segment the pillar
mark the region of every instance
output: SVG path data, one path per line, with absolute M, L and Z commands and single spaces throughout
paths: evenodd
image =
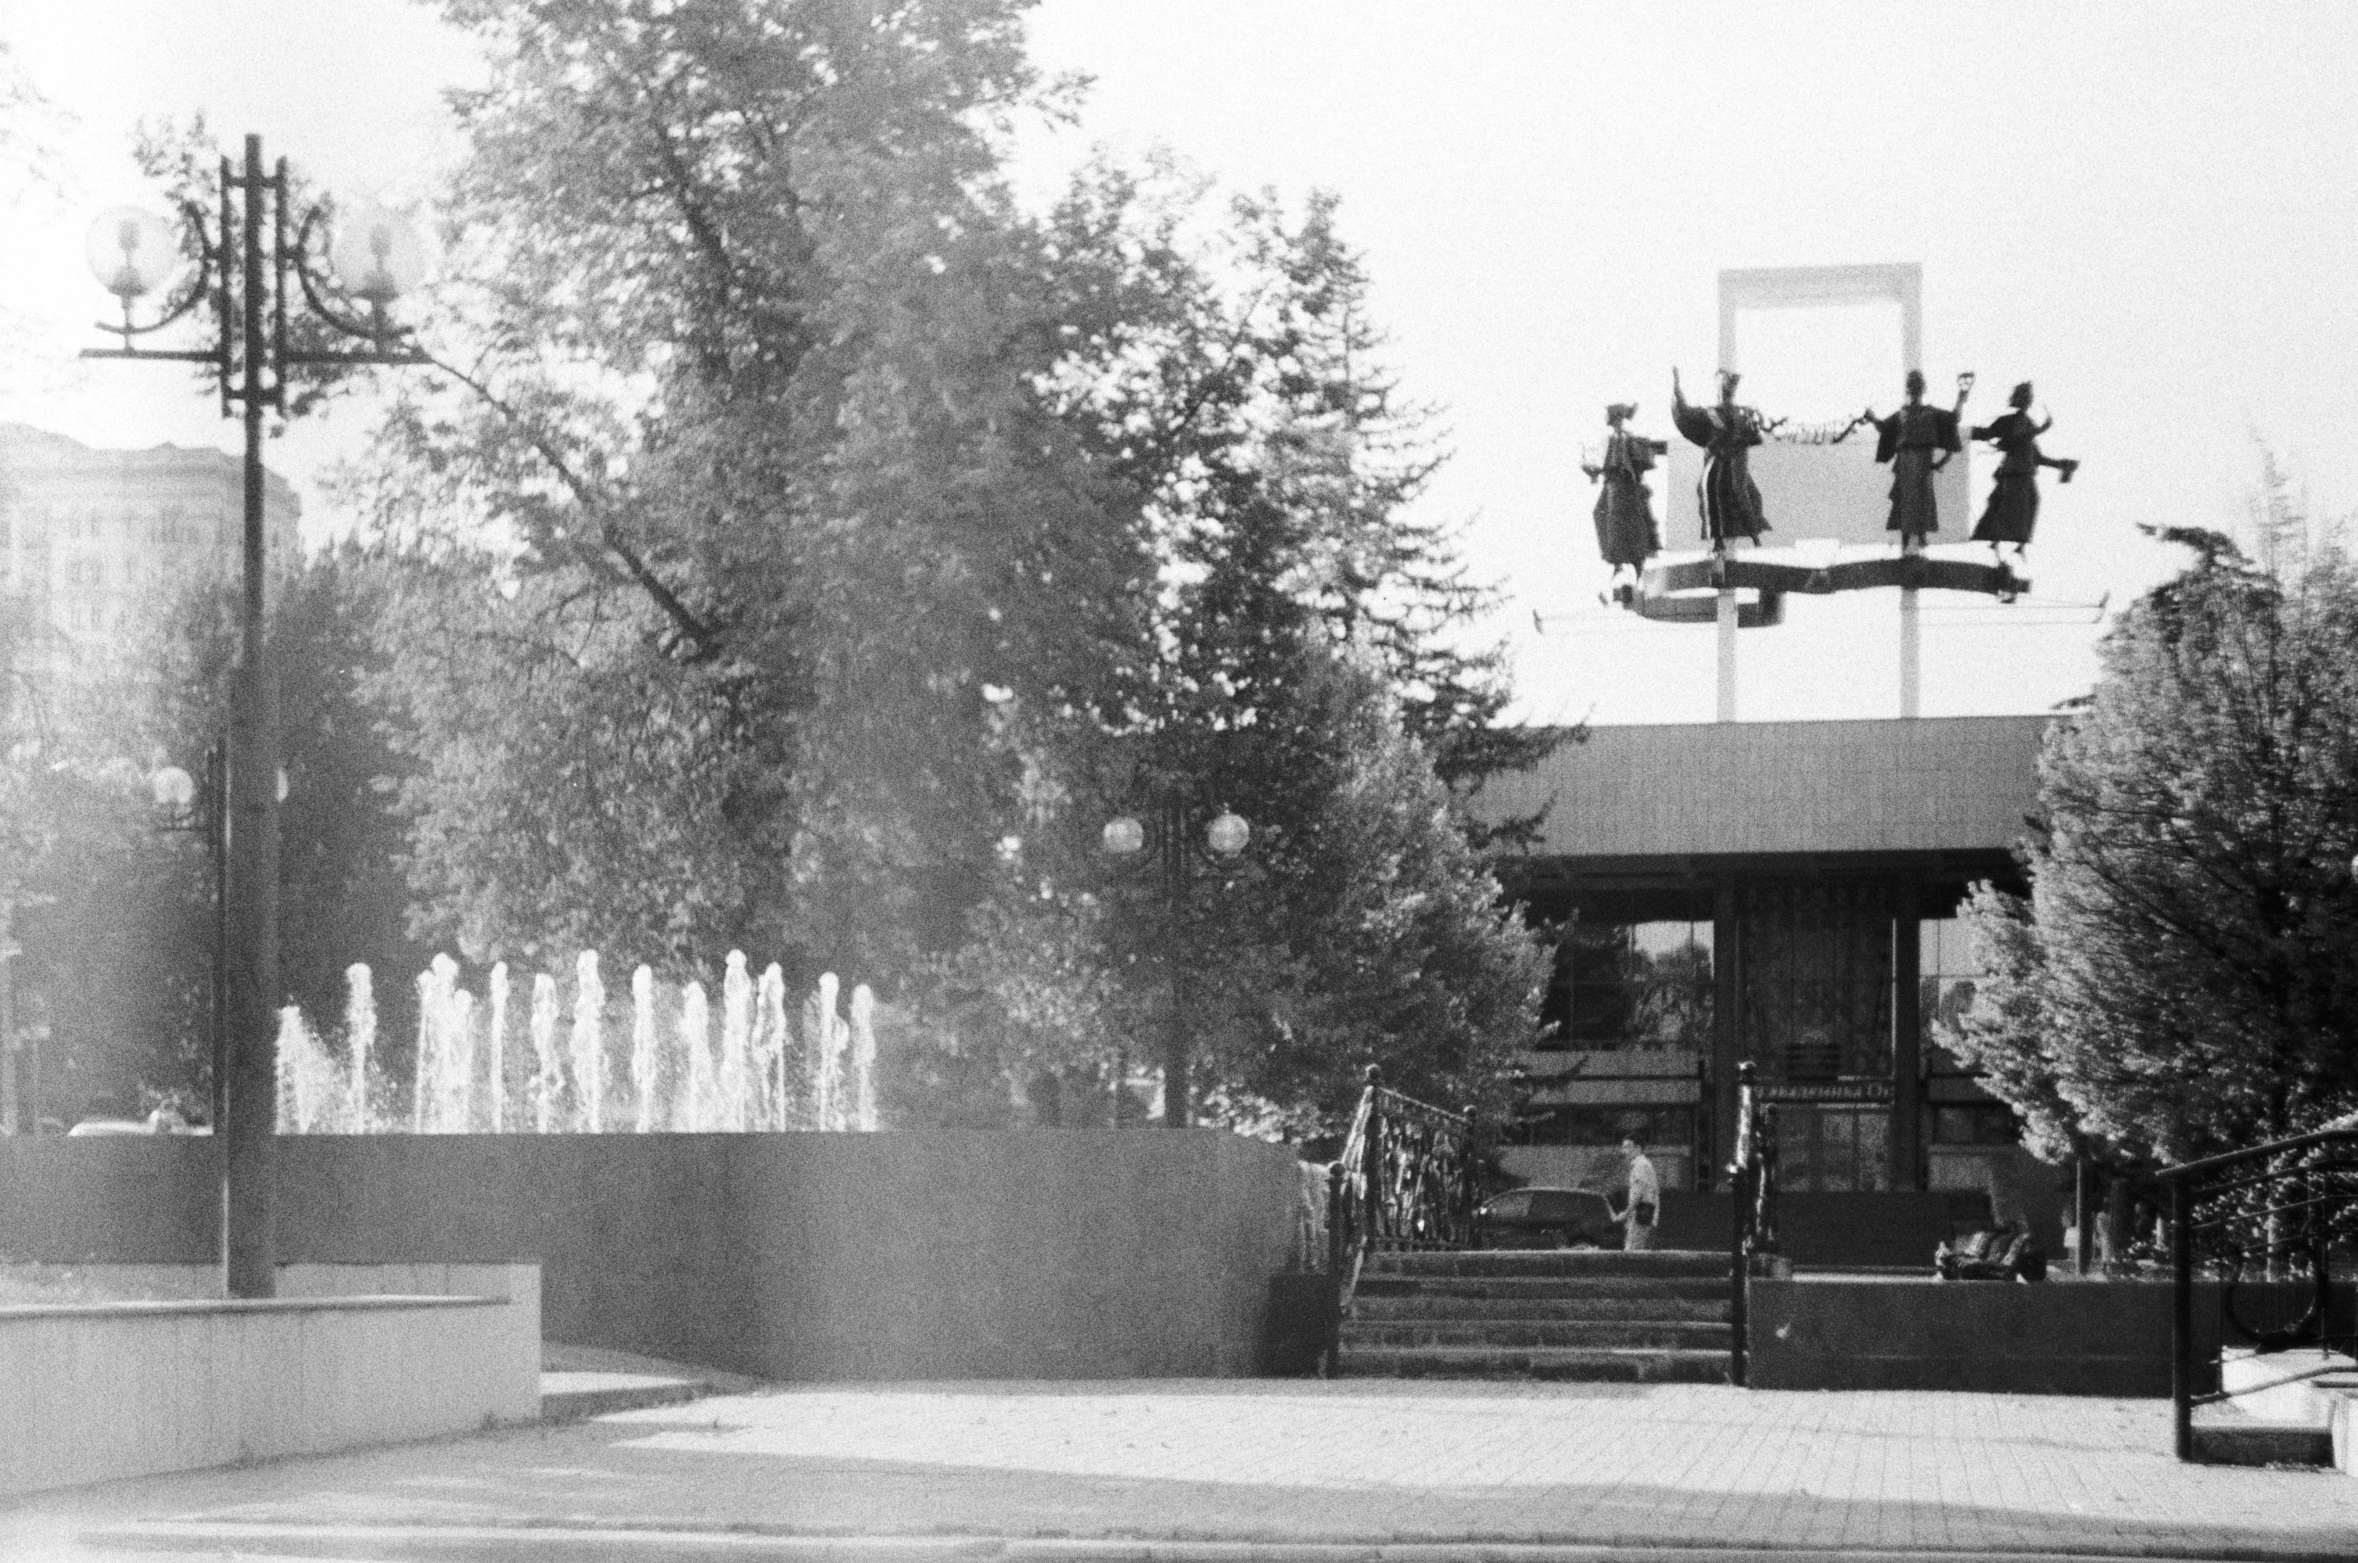
M 1697 1188 L 1722 1186 L 1726 1167 L 1733 1157 L 1737 1114 L 1737 1068 L 1742 1056 L 1739 1021 L 1740 963 L 1737 881 L 1733 872 L 1722 872 L 1715 886 L 1713 960 L 1714 1001 L 1710 1076 L 1712 1092 L 1713 1154 L 1708 1179 L 1697 1177 Z
M 1923 1107 L 1921 980 L 1921 890 L 1918 878 L 1909 873 L 1895 885 L 1893 917 L 1892 1004 L 1892 1094 L 1889 1183 L 1894 1190 L 1911 1191 L 1923 1187 L 1921 1142 Z

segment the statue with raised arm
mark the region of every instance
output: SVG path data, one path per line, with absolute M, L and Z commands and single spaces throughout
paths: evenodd
M 1972 373 L 1959 374 L 1956 407 L 1946 410 L 1924 405 L 1925 378 L 1919 370 L 1909 370 L 1905 384 L 1907 403 L 1888 417 L 1877 417 L 1870 407 L 1863 418 L 1879 430 L 1876 461 L 1894 467 L 1887 530 L 1900 532 L 1903 552 L 1920 551 L 1930 533 L 1939 529 L 1933 477 L 1962 446 L 1959 430 L 1961 412 L 1974 380 Z
M 1651 492 L 1644 479 L 1657 457 L 1667 452 L 1667 443 L 1635 434 L 1625 426 L 1637 409 L 1634 403 L 1614 403 L 1605 410 L 1611 431 L 1600 463 L 1583 469 L 1591 480 L 1602 483 L 1594 514 L 1600 554 L 1616 573 L 1625 565 L 1636 571 L 1661 548 L 1660 535 L 1651 506 Z
M 1673 422 L 1682 436 L 1704 450 L 1704 466 L 1697 493 L 1703 536 L 1717 552 L 1724 552 L 1730 538 L 1754 539 L 1770 528 L 1764 514 L 1759 488 L 1750 477 L 1748 451 L 1763 442 L 1765 429 L 1772 427 L 1755 409 L 1738 405 L 1734 398 L 1740 377 L 1732 371 L 1720 371 L 1720 399 L 1715 406 L 1699 408 L 1686 402 L 1675 366 L 1673 370 Z
M 1969 437 L 1994 444 L 2003 453 L 1987 505 L 1971 540 L 1989 542 L 1996 557 L 2002 543 L 2014 543 L 2018 558 L 2024 557 L 2035 527 L 2039 501 L 2036 475 L 2041 466 L 2059 469 L 2062 483 L 2069 483 L 2079 464 L 2075 459 L 2049 458 L 2040 451 L 2037 441 L 2051 426 L 2051 417 L 2035 421 L 2032 416 L 2033 386 L 2029 381 L 2016 385 L 2010 398 L 2010 410 L 1989 424 L 1972 428 Z

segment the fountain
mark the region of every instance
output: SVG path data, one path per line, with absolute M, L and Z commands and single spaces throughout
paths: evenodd
M 755 979 L 742 952 L 731 951 L 721 983 L 719 1052 L 713 1049 L 711 1009 L 703 983 L 689 979 L 666 1006 L 651 968 L 637 966 L 630 983 L 627 1062 L 618 1069 L 608 1055 L 608 1037 L 626 1034 L 608 1023 L 608 1000 L 595 951 L 582 951 L 575 964 L 570 1029 L 560 1040 L 561 994 L 557 980 L 544 972 L 533 976 L 527 1022 L 531 1061 L 517 1053 L 519 1079 L 510 1079 L 510 974 L 504 961 L 490 968 L 485 1003 L 460 985 L 461 967 L 445 954 L 418 976 L 417 1065 L 406 1102 L 381 1072 L 372 976 L 365 964 L 347 969 L 348 1000 L 340 1039 L 322 1038 L 294 1006 L 282 1011 L 278 1042 L 278 1127 L 280 1133 L 423 1133 L 737 1131 L 871 1131 L 877 1126 L 875 1000 L 865 985 L 852 989 L 848 1019 L 838 1011 L 839 980 L 827 973 L 802 1006 L 799 1042 L 788 1022 L 784 977 L 775 963 Z

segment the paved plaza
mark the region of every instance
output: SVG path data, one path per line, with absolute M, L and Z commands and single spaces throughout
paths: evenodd
M 0 1507 L 0 1557 L 731 1558 L 1540 1556 L 1702 1548 L 1721 1560 L 1751 1552 L 2345 1559 L 2358 1555 L 2358 1481 L 2331 1471 L 2184 1467 L 2169 1458 L 2167 1402 L 1923 1393 L 1778 1393 L 1715 1387 L 1456 1382 L 1234 1381 L 900 1384 L 790 1387 L 354 1455 L 77 1489 Z

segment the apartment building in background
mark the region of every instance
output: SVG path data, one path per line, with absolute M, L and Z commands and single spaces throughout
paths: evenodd
M 21 690 L 60 691 L 113 675 L 175 593 L 204 579 L 235 580 L 240 567 L 243 508 L 242 461 L 227 452 L 164 445 L 142 450 L 95 449 L 64 436 L 20 424 L 0 424 L 0 612 L 12 620 L 4 643 L 10 646 Z M 300 499 L 284 480 L 271 473 L 265 481 L 265 547 L 274 572 L 297 560 Z

